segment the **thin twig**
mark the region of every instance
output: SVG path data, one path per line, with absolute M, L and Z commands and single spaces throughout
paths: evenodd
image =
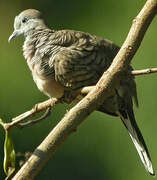
M 30 120 L 26 122 L 22 123 L 18 123 L 18 127 L 21 128 L 27 127 L 32 125 L 38 123 L 48 117 L 51 113 L 51 107 L 48 107 L 43 115 L 36 119 Z
M 87 86 L 89 87 L 85 87 L 81 89 L 80 93 L 83 94 L 87 94 L 96 86 Z
M 16 125 L 29 117 L 33 116 L 34 114 L 39 112 L 51 106 L 53 106 L 59 102 L 56 98 L 51 98 L 53 99 L 50 99 L 41 103 L 37 104 L 30 110 L 12 119 L 12 122 L 6 123 L 5 122 L 4 127 L 7 131 L 7 129 L 11 128 L 11 127 Z
M 153 73 L 157 73 L 157 68 L 149 68 L 145 69 L 139 70 L 134 70 L 130 73 L 135 76 L 140 75 L 147 75 Z
M 113 89 L 116 85 L 120 78 L 119 74 L 129 65 L 132 58 L 135 54 L 137 50 L 140 45 L 146 31 L 157 12 L 157 0 L 148 0 L 138 15 L 134 20 L 132 26 L 126 39 L 120 50 L 113 61 L 113 62 L 109 68 L 103 75 L 98 82 L 95 88 L 86 96 L 74 107 L 71 109 L 57 125 L 49 134 L 41 144 L 37 148 L 32 155 L 12 179 L 13 180 L 25 180 L 27 179 L 32 180 L 38 173 L 45 164 L 49 158 L 53 155 L 57 148 L 76 127 L 92 112 L 109 96 Z
M 17 127 L 21 127 L 20 128 L 22 127 L 18 124 L 20 123 L 26 119 L 36 114 L 37 113 L 41 112 L 42 110 L 46 109 L 51 106 L 52 106 L 52 107 L 60 102 L 58 99 L 54 98 L 47 100 L 43 102 L 37 104 L 31 109 L 25 112 L 14 118 L 12 118 L 12 121 L 7 123 L 4 123 L 3 125 L 6 130 L 7 130 L 12 127 L 18 125 Z M 85 87 L 80 90 L 80 93 L 83 94 L 87 94 L 96 86 L 88 86 L 90 87 Z

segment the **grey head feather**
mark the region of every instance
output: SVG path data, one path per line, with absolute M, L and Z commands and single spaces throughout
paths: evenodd
M 8 40 L 9 42 L 14 38 L 21 35 L 28 36 L 26 35 L 31 35 L 34 30 L 38 29 L 42 29 L 46 27 L 47 27 L 47 26 L 44 20 L 40 11 L 33 9 L 28 9 L 26 10 L 25 10 L 19 14 L 19 15 L 15 17 L 14 24 L 14 31 L 11 36 L 10 36 Z

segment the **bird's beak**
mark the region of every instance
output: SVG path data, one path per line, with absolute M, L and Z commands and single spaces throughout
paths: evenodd
M 20 35 L 19 31 L 15 30 L 11 35 L 8 40 L 8 42 L 9 42 L 16 37 Z

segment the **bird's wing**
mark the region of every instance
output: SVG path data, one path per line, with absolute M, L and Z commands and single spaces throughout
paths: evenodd
M 58 52 L 50 58 L 50 63 L 54 62 L 53 63 L 54 68 L 55 72 L 55 76 L 56 80 L 60 82 L 64 87 L 75 90 L 85 86 L 96 84 L 96 83 L 104 71 L 108 68 L 111 63 L 113 58 L 117 52 L 119 48 L 118 46 L 113 47 L 113 43 L 111 42 L 86 33 L 74 31 L 61 31 L 63 32 L 59 32 L 60 36 L 57 34 L 56 36 L 58 35 L 58 39 L 56 41 L 57 46 L 61 46 Z

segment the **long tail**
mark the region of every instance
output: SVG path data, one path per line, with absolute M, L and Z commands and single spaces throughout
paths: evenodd
M 136 148 L 141 160 L 144 165 L 145 169 L 152 175 L 154 176 L 155 174 L 152 165 L 151 159 L 145 143 L 142 135 L 136 123 L 134 115 L 132 108 L 128 108 L 130 109 L 126 112 L 120 112 L 120 117 L 128 132 Z

